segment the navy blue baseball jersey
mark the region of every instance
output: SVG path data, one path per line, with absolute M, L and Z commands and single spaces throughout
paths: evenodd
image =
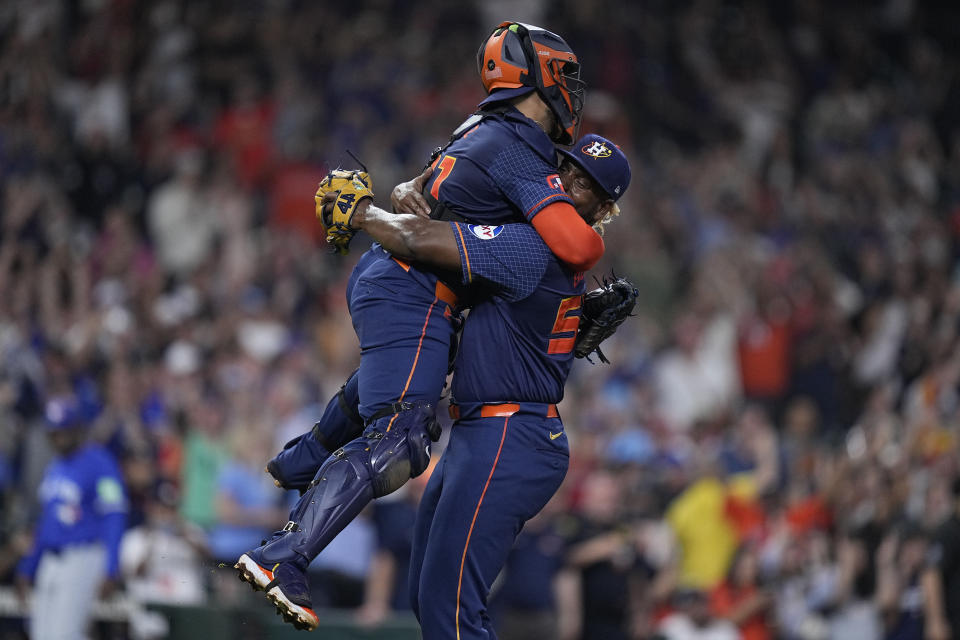
M 495 226 L 511 222 L 529 222 L 548 205 L 559 202 L 573 203 L 564 190 L 557 171 L 557 152 L 548 135 L 534 122 L 515 109 L 509 108 L 506 112 L 489 114 L 446 148 L 434 163 L 434 173 L 423 189 L 452 211 L 472 223 Z M 421 296 L 433 296 L 439 275 L 431 270 L 418 268 L 393 258 L 406 271 L 409 279 L 422 287 Z M 465 294 L 445 277 L 446 284 L 452 284 L 458 296 Z M 476 297 L 460 300 L 462 305 L 470 304 Z M 378 252 L 380 246 L 375 243 L 372 251 Z
M 460 254 L 464 285 L 479 287 L 494 294 L 490 300 L 472 309 L 465 325 L 452 383 L 452 397 L 458 403 L 532 402 L 557 403 L 562 399 L 564 383 L 570 371 L 584 285 L 583 273 L 570 270 L 556 259 L 533 228 L 522 224 L 493 226 L 452 223 Z
M 491 114 L 447 147 L 434 163 L 434 173 L 424 189 L 453 211 L 469 221 L 489 225 L 529 221 L 547 205 L 557 202 L 573 203 L 564 192 L 557 170 L 556 150 L 546 133 L 534 122 L 513 108 L 504 113 Z
M 32 551 L 22 560 L 17 573 L 33 576 L 43 553 L 48 551 L 57 552 L 69 546 L 103 542 L 107 551 L 107 575 L 114 576 L 118 573 L 119 545 L 125 526 L 127 503 L 118 466 L 106 449 L 96 444 L 87 444 L 72 454 L 55 460 L 48 466 L 38 492 L 42 508 Z

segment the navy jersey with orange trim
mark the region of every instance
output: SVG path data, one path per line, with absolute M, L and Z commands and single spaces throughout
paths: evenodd
M 573 203 L 564 192 L 558 175 L 555 148 L 546 133 L 534 122 L 513 108 L 504 113 L 491 114 L 447 147 L 434 163 L 434 173 L 424 189 L 453 211 L 471 222 L 492 225 L 529 221 L 547 205 L 557 202 Z
M 585 288 L 583 272 L 574 272 L 558 261 L 532 227 L 522 224 L 493 226 L 451 223 L 460 253 L 464 285 L 479 288 L 493 297 L 472 309 L 465 324 L 452 382 L 452 399 L 459 403 L 533 402 L 556 403 L 563 398 L 563 388 L 573 360 L 573 347 L 580 316 L 580 305 Z

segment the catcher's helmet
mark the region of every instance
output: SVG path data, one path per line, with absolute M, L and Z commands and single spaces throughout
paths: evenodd
M 557 34 L 536 26 L 508 21 L 500 24 L 481 46 L 477 54 L 478 68 L 484 88 L 489 94 L 498 89 L 515 89 L 527 87 L 537 90 L 556 116 L 562 132 L 554 141 L 560 144 L 569 144 L 573 142 L 583 106 L 585 83 L 580 80 L 580 66 L 576 56 L 568 44 Z

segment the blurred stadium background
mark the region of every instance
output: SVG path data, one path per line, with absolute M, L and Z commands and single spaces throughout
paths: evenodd
M 421 2 L 413 0 L 311 1 L 9 0 L 0 5 L 0 545 L 0 573 L 6 586 L 36 512 L 36 486 L 51 453 L 41 426 L 45 399 L 67 393 L 80 399 L 96 437 L 121 460 L 133 509 L 125 547 L 126 597 L 99 609 L 99 638 L 256 638 L 289 636 L 267 605 L 222 567 L 284 520 L 289 499 L 267 482 L 261 466 L 288 438 L 306 430 L 358 361 L 343 298 L 345 280 L 366 239 L 345 259 L 330 255 L 318 240 L 311 195 L 327 166 L 350 165 L 349 148 L 368 164 L 382 205 L 392 185 L 413 175 L 483 96 L 473 60 L 479 42 L 502 19 L 531 21 L 564 35 L 581 58 L 589 87 L 584 128 L 618 141 L 633 163 L 634 181 L 609 234 L 603 267 L 633 279 L 642 291 L 640 315 L 625 324 L 606 349 L 613 365 L 576 364 L 561 411 L 573 446 L 571 471 L 560 494 L 522 536 L 490 603 L 503 638 L 651 638 L 668 616 L 735 621 L 743 638 L 923 638 L 925 597 L 920 585 L 958 553 L 938 532 L 957 518 L 960 280 L 960 8 L 950 3 L 718 0 Z M 331 609 L 320 632 L 326 638 L 417 638 L 416 625 L 403 609 L 402 576 L 417 484 L 365 513 L 313 567 L 315 598 Z M 20 611 L 10 589 L 0 589 L 0 638 L 22 638 Z

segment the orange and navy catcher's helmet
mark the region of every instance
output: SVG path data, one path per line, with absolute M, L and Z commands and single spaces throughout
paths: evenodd
M 574 141 L 583 106 L 585 83 L 580 80 L 580 65 L 576 56 L 568 44 L 557 34 L 536 26 L 508 21 L 500 24 L 481 46 L 477 54 L 478 68 L 484 88 L 489 95 L 496 90 L 528 88 L 537 90 L 557 118 L 562 132 L 552 138 L 559 144 L 569 145 Z M 510 90 L 503 93 L 504 97 L 520 95 Z

